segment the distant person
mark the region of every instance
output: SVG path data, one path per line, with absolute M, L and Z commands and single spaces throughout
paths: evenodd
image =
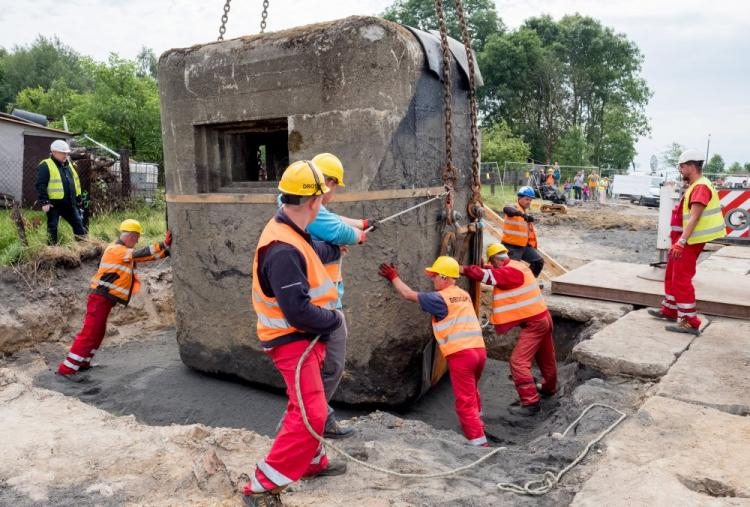
M 564 193 L 567 199 L 571 199 L 573 198 L 572 193 L 573 188 L 570 180 L 567 180 L 564 185 L 563 187 Z
M 695 292 L 692 280 L 695 274 L 698 257 L 708 242 L 726 236 L 724 219 L 718 194 L 712 184 L 702 173 L 704 158 L 700 151 L 691 149 L 682 152 L 678 160 L 678 169 L 684 181 L 688 186 L 678 204 L 672 211 L 671 226 L 671 235 L 672 245 L 669 254 L 664 283 L 665 296 L 660 309 L 649 309 L 648 313 L 654 317 L 677 321 L 675 325 L 666 325 L 668 331 L 700 335 L 701 321 L 697 314 Z
M 529 264 L 534 276 L 538 277 L 544 267 L 544 260 L 537 250 L 537 240 L 534 227 L 534 217 L 528 213 L 532 200 L 535 196 L 535 191 L 530 187 L 526 186 L 519 189 L 517 196 L 517 204 L 504 206 L 504 220 L 502 242 L 508 249 L 510 258 L 525 261 Z
M 524 263 L 509 258 L 507 249 L 504 245 L 496 243 L 487 247 L 487 255 L 490 265 L 486 266 L 469 265 L 461 267 L 461 273 L 470 279 L 484 283 L 493 287 L 491 322 L 495 327 L 496 335 L 501 336 L 517 326 L 522 329 L 509 361 L 513 380 L 520 400 L 509 407 L 509 411 L 515 415 L 530 416 L 536 415 L 540 410 L 540 397 L 551 397 L 557 392 L 557 368 L 555 350 L 552 336 L 553 322 L 534 275 Z M 532 361 L 536 361 L 543 378 L 540 384 L 536 383 L 531 370 Z
M 606 200 L 609 183 L 607 176 L 600 179 L 598 190 L 599 196 L 599 200 L 600 204 L 605 204 Z
M 37 168 L 36 187 L 39 202 L 47 217 L 47 224 L 48 244 L 53 245 L 58 244 L 58 225 L 60 217 L 66 220 L 72 228 L 77 240 L 87 236 L 79 210 L 82 206 L 80 181 L 74 165 L 67 157 L 71 150 L 67 142 L 60 140 L 56 140 L 50 145 L 51 156 L 41 162 Z
M 393 264 L 381 264 L 379 268 L 380 275 L 389 280 L 403 299 L 417 303 L 423 311 L 432 315 L 432 326 L 435 339 L 442 354 L 446 358 L 455 400 L 455 409 L 464 435 L 471 445 L 487 447 L 488 443 L 484 431 L 484 425 L 481 419 L 481 400 L 478 387 L 480 379 L 486 363 L 486 351 L 482 331 L 469 294 L 455 284 L 460 275 L 460 266 L 456 260 L 448 256 L 440 256 L 425 271 L 432 281 L 434 291 L 424 292 L 416 292 L 400 279 L 397 269 Z
M 140 290 L 140 282 L 135 270 L 139 264 L 163 258 L 169 255 L 169 249 L 172 240 L 171 233 L 167 231 L 165 241 L 134 250 L 142 232 L 141 224 L 134 219 L 127 219 L 120 224 L 120 238 L 106 248 L 101 258 L 97 272 L 91 280 L 87 300 L 86 312 L 82 329 L 74 339 L 67 357 L 58 366 L 57 373 L 59 377 L 76 383 L 88 381 L 88 377 L 81 374 L 92 367 L 91 361 L 102 343 L 106 330 L 108 317 L 115 304 L 127 306 L 130 301 Z
M 584 182 L 583 175 L 582 171 L 579 171 L 575 176 L 573 181 L 572 186 L 574 193 L 575 199 L 579 201 L 583 200 L 582 190 L 584 186 Z
M 552 167 L 550 167 L 549 169 L 548 167 L 547 175 L 545 183 L 549 186 L 555 186 L 554 171 Z
M 598 198 L 599 176 L 596 171 L 592 171 L 588 177 L 588 181 L 589 199 L 595 202 Z
M 553 168 L 553 176 L 555 183 L 556 186 L 559 186 L 561 179 L 561 172 L 560 167 L 557 161 L 555 161 Z

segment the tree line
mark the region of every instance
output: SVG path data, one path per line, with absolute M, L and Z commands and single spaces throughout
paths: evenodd
M 156 80 L 156 58 L 152 50 L 143 48 L 136 59 L 130 60 L 111 54 L 106 62 L 98 62 L 71 49 L 55 37 L 49 38 L 40 35 L 32 44 L 7 50 L 0 48 L 0 109 L 7 112 L 17 108 L 43 114 L 49 118 L 51 127 L 63 128 L 63 115 L 71 132 L 84 133 L 115 150 L 122 148 L 128 148 L 135 160 L 162 162 L 163 154 L 161 135 L 158 91 Z
M 593 18 L 576 14 L 565 16 L 557 21 L 546 15 L 527 19 L 518 29 L 508 30 L 497 13 L 493 0 L 463 0 L 467 23 L 485 84 L 478 92 L 482 122 L 483 159 L 497 162 L 524 160 L 529 157 L 541 162 L 556 161 L 564 165 L 595 165 L 604 167 L 627 168 L 636 155 L 635 146 L 638 138 L 651 132 L 645 108 L 652 94 L 641 74 L 643 56 L 635 43 Z M 424 30 L 436 29 L 438 25 L 433 0 L 396 0 L 383 14 L 385 18 Z M 449 35 L 460 41 L 461 37 L 453 0 L 443 0 Z
M 737 160 L 728 166 L 720 154 L 715 152 L 704 165 L 703 172 L 708 174 L 731 173 L 750 173 L 750 161 L 742 164 Z M 677 163 L 680 154 L 685 150 L 685 146 L 676 142 L 672 142 L 660 155 L 661 162 L 666 167 L 675 167 Z

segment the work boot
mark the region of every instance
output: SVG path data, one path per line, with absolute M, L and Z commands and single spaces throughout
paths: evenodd
M 672 321 L 674 322 L 678 321 L 676 317 L 671 317 L 665 314 L 658 309 L 652 308 L 648 308 L 647 313 L 651 316 L 655 318 Z
M 353 436 L 355 432 L 354 428 L 342 426 L 338 424 L 334 416 L 330 414 L 326 422 L 323 434 L 324 438 L 335 439 L 342 439 L 347 438 Z
M 55 376 L 56 379 L 63 379 L 66 381 L 74 383 L 86 383 L 90 381 L 90 377 L 88 375 L 78 372 L 71 374 L 62 374 L 56 371 Z
M 528 405 L 523 405 L 517 406 L 511 405 L 508 409 L 511 414 L 519 416 L 533 416 L 537 415 L 540 411 L 540 403 L 538 402 Z
M 260 493 L 253 493 L 249 495 L 243 495 L 243 501 L 246 506 L 251 507 L 283 507 L 280 496 L 280 492 L 267 491 Z
M 331 477 L 335 476 L 342 475 L 347 472 L 347 466 L 346 462 L 340 462 L 342 463 L 329 464 L 329 466 L 321 471 L 302 476 L 302 480 L 310 480 L 316 478 L 327 477 Z
M 555 396 L 555 392 L 551 393 L 544 390 L 543 391 L 542 383 L 540 382 L 535 382 L 536 389 L 539 394 L 541 398 L 547 399 L 552 397 Z
M 698 337 L 701 333 L 700 329 L 692 326 L 685 319 L 681 319 L 674 325 L 669 325 L 665 326 L 665 329 L 672 332 L 691 334 Z

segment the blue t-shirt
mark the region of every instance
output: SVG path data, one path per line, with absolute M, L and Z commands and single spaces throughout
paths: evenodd
M 418 292 L 417 295 L 420 308 L 425 312 L 434 316 L 437 321 L 443 320 L 448 314 L 448 308 L 442 296 L 436 291 L 430 292 Z

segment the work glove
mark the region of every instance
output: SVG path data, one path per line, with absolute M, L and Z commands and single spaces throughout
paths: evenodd
M 684 246 L 678 242 L 677 242 L 672 245 L 672 246 L 669 253 L 671 258 L 675 259 L 679 259 L 682 255 L 684 250 Z
M 360 235 L 358 240 L 358 244 L 364 244 L 366 240 L 366 233 L 364 230 L 360 232 Z
M 399 277 L 397 269 L 393 264 L 389 263 L 382 263 L 379 267 L 379 274 L 390 281 L 392 281 Z
M 363 230 L 367 230 L 370 226 L 374 231 L 379 226 L 379 222 L 373 219 L 369 219 L 365 218 L 367 219 L 363 219 Z
M 529 223 L 533 223 L 534 222 L 534 218 L 533 216 L 525 213 L 523 217 L 525 221 Z
M 172 235 L 171 230 L 167 230 L 165 235 L 164 244 L 168 249 L 171 245 L 172 241 Z

